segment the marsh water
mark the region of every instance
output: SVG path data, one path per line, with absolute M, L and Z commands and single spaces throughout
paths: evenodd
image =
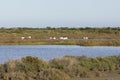
M 3 63 L 9 60 L 10 59 L 17 59 L 27 56 L 33 56 L 41 58 L 45 60 L 49 60 L 55 58 L 57 58 L 67 55 L 79 56 L 84 55 L 90 57 L 105 56 L 116 55 L 120 55 L 120 45 L 119 47 L 107 46 L 83 46 L 67 45 L 16 45 L 12 46 L 0 46 L 0 63 Z

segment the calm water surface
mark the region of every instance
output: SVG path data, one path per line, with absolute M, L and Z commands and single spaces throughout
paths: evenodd
M 0 46 L 0 63 L 2 63 L 8 61 L 10 59 L 16 59 L 27 56 L 35 56 L 41 58 L 45 60 L 49 60 L 54 58 L 61 57 L 65 55 L 71 55 L 78 56 L 85 55 L 89 57 L 103 56 L 114 55 L 120 55 L 120 47 L 111 47 L 113 46 L 109 47 L 101 46 L 102 47 L 98 46 L 90 47 L 91 46 L 87 47 L 81 46 L 65 45 L 24 45 L 20 46 Z

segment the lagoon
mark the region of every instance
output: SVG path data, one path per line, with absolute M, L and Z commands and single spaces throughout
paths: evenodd
M 68 45 L 12 45 L 8 46 L 0 46 L 0 63 L 3 63 L 9 60 L 10 59 L 17 59 L 27 56 L 33 56 L 41 58 L 45 60 L 49 60 L 55 58 L 59 58 L 66 55 L 80 56 L 84 55 L 90 57 L 106 56 L 116 55 L 120 55 L 120 45 L 119 47 L 107 46 L 84 46 Z

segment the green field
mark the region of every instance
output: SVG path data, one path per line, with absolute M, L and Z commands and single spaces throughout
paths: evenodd
M 90 46 L 120 46 L 120 29 L 119 27 L 113 28 L 88 28 L 90 27 L 82 28 L 54 28 L 49 27 L 45 28 L 1 28 L 0 31 L 0 45 L 73 45 Z M 68 39 L 66 40 L 62 40 L 58 39 L 61 37 L 68 37 Z M 83 37 L 87 37 L 90 39 L 84 40 L 73 40 L 76 39 L 83 39 Z M 56 37 L 56 39 L 54 40 L 49 38 L 51 37 Z M 24 41 L 23 39 L 22 41 L 21 37 L 25 37 Z M 31 36 L 31 39 L 27 38 L 30 36 Z M 93 39 L 98 39 L 96 40 L 91 40 Z

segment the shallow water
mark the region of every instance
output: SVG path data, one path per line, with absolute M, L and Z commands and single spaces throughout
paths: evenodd
M 34 56 L 47 60 L 49 60 L 53 58 L 61 57 L 65 55 L 71 55 L 78 56 L 85 55 L 89 57 L 103 56 L 116 55 L 120 55 L 120 47 L 106 46 L 89 46 L 87 47 L 83 46 L 67 45 L 20 45 L 18 46 L 0 46 L 0 63 L 3 63 L 9 60 L 10 59 L 16 59 L 27 56 Z

